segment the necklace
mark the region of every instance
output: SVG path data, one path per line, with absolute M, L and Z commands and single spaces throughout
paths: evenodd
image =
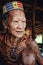
M 8 48 L 8 52 L 7 54 L 10 61 L 15 62 L 20 58 L 20 54 L 23 49 L 20 46 L 22 41 L 24 40 L 22 38 L 19 38 L 19 39 L 18 38 L 16 43 L 15 42 L 16 46 L 13 45 L 13 43 L 14 41 L 11 41 L 11 37 L 8 35 L 6 36 L 6 42 L 8 44 L 9 48 Z M 11 46 L 9 46 L 10 44 L 12 44 Z M 15 39 L 16 40 L 16 39 Z M 16 43 L 17 43 L 17 44 Z

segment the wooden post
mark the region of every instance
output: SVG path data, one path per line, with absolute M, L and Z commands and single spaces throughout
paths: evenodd
M 35 39 L 35 9 L 37 1 L 38 0 L 35 0 L 33 6 L 33 13 L 32 17 L 33 15 L 32 24 L 32 38 Z

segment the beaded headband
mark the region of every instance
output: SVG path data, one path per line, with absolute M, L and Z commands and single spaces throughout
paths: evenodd
M 9 2 L 4 5 L 3 8 L 3 14 L 4 14 L 11 10 L 19 9 L 24 10 L 23 8 L 23 4 L 21 2 L 17 1 L 12 1 L 14 2 Z

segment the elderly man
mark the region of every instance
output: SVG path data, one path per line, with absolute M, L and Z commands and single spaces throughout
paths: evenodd
M 38 61 L 40 65 L 43 65 L 43 61 L 41 57 L 40 56 L 39 48 L 38 47 L 35 41 L 31 39 L 27 36 L 24 35 L 24 33 L 26 26 L 26 19 L 23 7 L 23 4 L 21 2 L 17 1 L 12 1 L 14 2 L 9 2 L 4 5 L 3 8 L 3 22 L 2 22 L 5 29 L 6 29 L 6 33 L 1 36 L 0 34 L 1 38 L 0 39 L 0 52 L 3 58 L 1 62 L 3 61 L 4 65 L 35 65 L 36 63 L 36 59 Z

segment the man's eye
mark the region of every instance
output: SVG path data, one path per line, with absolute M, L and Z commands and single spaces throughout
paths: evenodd
M 19 21 L 15 21 L 13 22 L 17 22 Z
M 25 22 L 27 21 L 22 21 Z

